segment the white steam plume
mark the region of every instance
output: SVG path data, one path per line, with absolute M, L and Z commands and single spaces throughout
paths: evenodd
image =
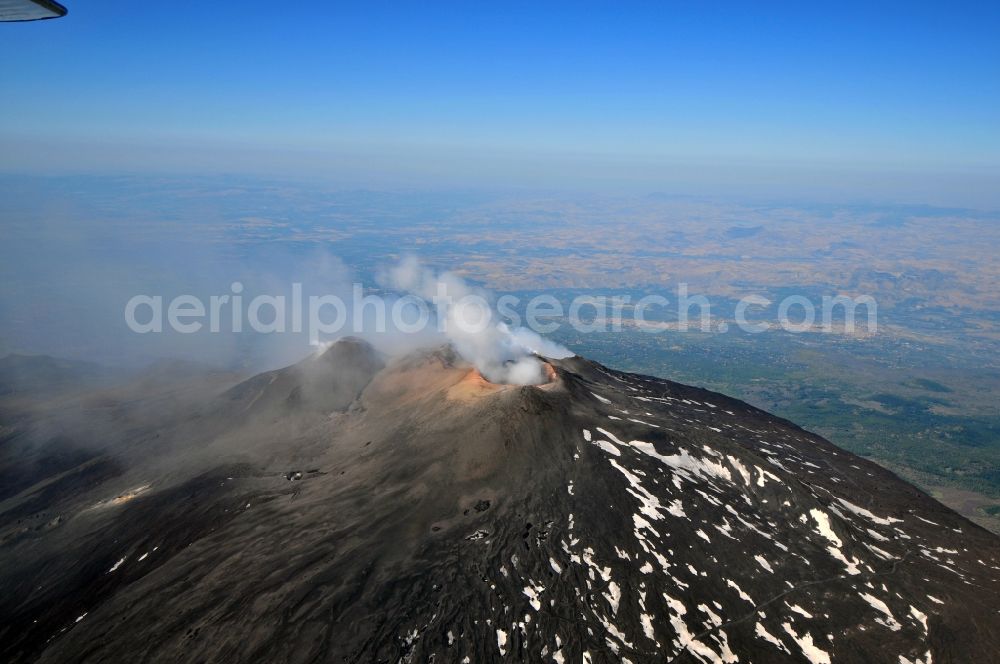
M 573 356 L 571 351 L 525 328 L 510 329 L 505 323 L 496 321 L 486 293 L 469 285 L 461 278 L 449 272 L 436 273 L 425 267 L 414 257 L 407 257 L 385 274 L 386 285 L 422 298 L 436 305 L 439 325 L 459 355 L 476 366 L 485 378 L 493 382 L 524 385 L 544 383 L 547 379 L 541 362 L 535 354 L 556 359 Z

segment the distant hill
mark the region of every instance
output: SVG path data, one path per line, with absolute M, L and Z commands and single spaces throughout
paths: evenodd
M 44 391 L 63 391 L 106 384 L 121 376 L 121 372 L 116 371 L 91 362 L 55 358 L 47 355 L 31 355 L 11 354 L 0 359 L 0 394 L 33 393 Z

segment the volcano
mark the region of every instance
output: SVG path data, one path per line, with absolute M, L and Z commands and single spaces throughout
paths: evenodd
M 106 388 L 32 401 L 0 400 L 0 589 L 0 660 L 16 662 L 652 662 L 890 662 L 894 664 L 1000 661 L 1000 540 L 890 473 L 786 421 L 731 398 L 669 381 L 615 371 L 583 358 L 548 359 L 549 382 L 531 386 L 491 384 L 447 347 L 386 359 L 363 341 L 347 339 L 297 365 L 240 381 L 227 374 L 144 378 L 142 387 Z

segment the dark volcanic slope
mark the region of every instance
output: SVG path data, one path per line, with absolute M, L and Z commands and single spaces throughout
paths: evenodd
M 793 425 L 721 395 L 646 377 L 617 373 L 580 358 L 556 362 L 557 380 L 542 387 L 492 386 L 445 351 L 411 356 L 387 365 L 355 341 L 297 368 L 259 376 L 197 406 L 188 419 L 137 433 L 150 455 L 127 455 L 113 481 L 95 478 L 70 499 L 62 492 L 45 507 L 53 522 L 16 529 L 7 511 L 23 507 L 45 480 L 0 504 L 4 542 L 0 551 L 0 659 L 17 661 L 480 662 L 507 661 L 602 662 L 993 662 L 1000 650 L 1000 541 L 879 467 L 845 452 Z

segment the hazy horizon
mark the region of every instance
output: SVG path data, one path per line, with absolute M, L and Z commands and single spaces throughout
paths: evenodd
M 311 178 L 341 186 L 380 189 L 513 188 L 725 196 L 779 196 L 822 201 L 872 201 L 1000 209 L 1000 47 L 996 38 L 1000 16 L 996 7 L 848 6 L 826 9 L 792 5 L 769 15 L 747 7 L 716 5 L 645 5 L 624 13 L 609 5 L 572 5 L 481 7 L 316 6 L 301 14 L 266 4 L 241 5 L 239 12 L 201 4 L 193 21 L 183 7 L 110 2 L 72 8 L 67 20 L 3 26 L 0 53 L 16 64 L 2 74 L 7 101 L 0 110 L 0 172 L 42 174 L 248 174 L 260 177 Z

